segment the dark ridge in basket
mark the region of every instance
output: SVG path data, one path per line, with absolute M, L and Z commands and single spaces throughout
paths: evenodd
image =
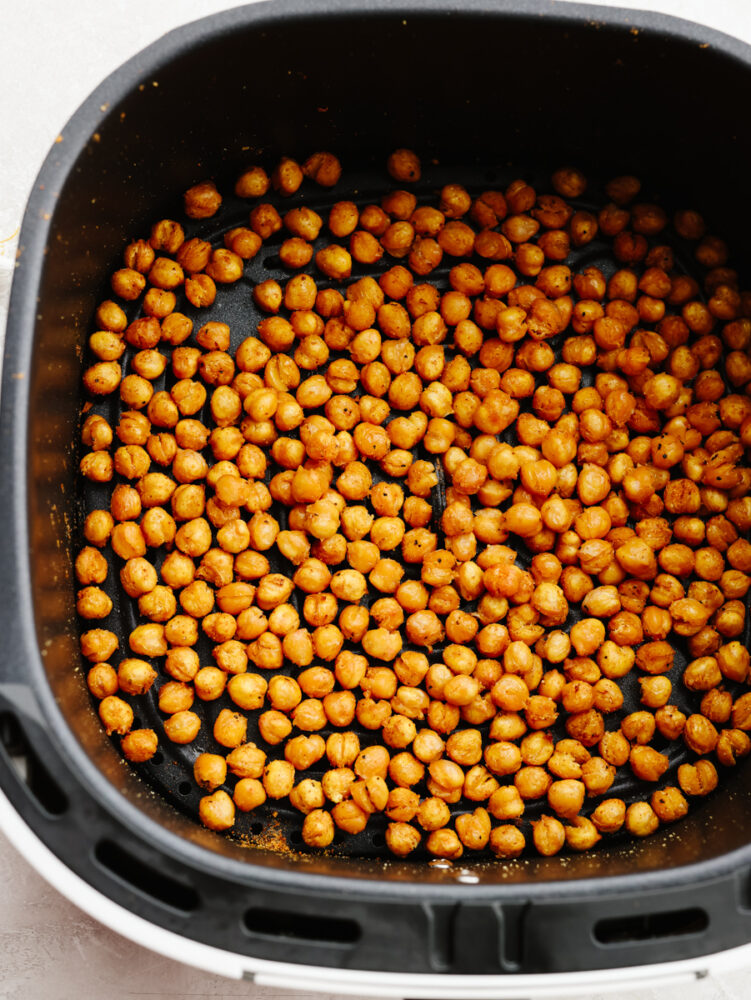
M 223 707 L 239 711 L 226 693 L 214 702 L 195 701 L 191 709 L 202 717 L 202 727 L 195 741 L 187 745 L 172 744 L 163 732 L 164 714 L 158 710 L 157 690 L 170 677 L 163 671 L 163 661 L 153 661 L 159 675 L 149 694 L 135 698 L 118 693 L 133 705 L 137 726 L 155 729 L 161 748 L 148 763 L 132 766 L 162 796 L 198 823 L 198 804 L 205 792 L 193 780 L 193 762 L 202 751 L 226 755 L 229 751 L 213 741 L 213 723 Z M 284 229 L 265 242 L 257 256 L 245 263 L 244 276 L 233 285 L 219 286 L 214 306 L 197 311 L 179 293 L 177 309 L 192 318 L 196 330 L 210 319 L 230 324 L 232 354 L 265 315 L 257 308 L 250 295 L 255 284 L 273 277 L 283 285 L 297 272 L 281 268 L 277 249 L 287 234 Z M 325 219 L 315 250 L 337 241 L 324 226 L 331 205 L 348 198 L 360 206 L 379 202 L 385 191 L 399 187 L 384 174 L 347 172 L 346 165 L 342 181 L 333 191 L 324 191 L 306 182 L 294 196 L 284 199 L 268 196 L 282 212 L 305 204 Z M 550 172 L 520 167 L 461 171 L 432 164 L 424 169 L 423 181 L 411 187 L 421 204 L 436 204 L 441 186 L 452 181 L 464 184 L 474 198 L 492 185 L 504 189 L 514 177 L 524 176 L 540 194 L 551 191 Z M 237 812 L 231 837 L 250 844 L 270 826 L 281 829 L 292 849 L 307 851 L 300 834 L 304 817 L 285 800 L 268 801 L 250 813 Z M 164 215 L 181 221 L 188 239 L 197 236 L 221 247 L 223 233 L 234 226 L 247 225 L 248 214 L 257 202 L 242 201 L 231 194 L 235 178 L 227 178 L 217 184 L 225 199 L 216 218 L 195 222 L 184 218 L 181 200 L 170 205 Z M 648 798 L 656 788 L 675 783 L 678 765 L 697 759 L 681 740 L 669 742 L 657 731 L 651 745 L 669 756 L 670 765 L 659 784 L 638 783 L 627 767 L 620 767 L 615 781 L 604 797 L 622 797 L 627 803 Z M 104 551 L 110 566 L 105 588 L 115 602 L 109 618 L 94 623 L 78 620 L 82 630 L 100 626 L 115 631 L 120 641 L 120 657 L 128 656 L 128 634 L 139 623 L 137 603 L 125 594 L 118 581 L 122 561 L 108 548 Z M 337 829 L 333 846 L 344 857 L 391 858 L 385 846 L 386 816 L 375 813 L 362 833 L 352 836 Z M 680 679 L 690 657 L 685 639 L 672 636 L 676 649 L 675 665 L 668 675 L 674 685 L 670 701 L 687 714 L 698 712 L 702 693 L 687 690 Z M 617 268 L 609 243 L 598 237 L 586 246 L 572 249 L 565 262 L 575 273 L 588 266 L 598 266 L 608 278 Z M 689 245 L 669 227 L 658 238 L 648 237 L 649 246 L 669 244 L 675 252 L 675 271 L 695 277 L 701 283 L 702 274 Z M 112 489 L 121 479 L 103 486 L 83 479 L 78 506 L 78 548 L 84 543 L 81 524 L 91 509 L 108 508 Z M 606 731 L 617 729 L 623 716 L 642 708 L 636 668 L 618 682 L 625 696 L 622 709 L 605 717 Z M 341 288 L 365 275 L 378 276 L 400 261 L 386 255 L 375 265 L 366 267 L 353 261 L 352 277 L 341 284 L 319 275 L 310 265 L 300 271 L 313 274 L 319 288 Z M 440 461 L 435 462 L 439 482 L 431 496 L 434 513 L 431 529 L 440 533 L 440 518 L 446 502 L 445 479 Z M 601 183 L 590 177 L 587 197 L 569 202 L 579 209 L 595 210 L 606 202 Z M 101 413 L 115 429 L 122 406 L 116 395 L 94 402 L 88 413 Z M 263 747 L 270 760 L 283 758 L 283 746 L 269 747 L 258 734 L 257 712 L 248 712 L 248 739 Z M 445 256 L 440 266 L 424 279 L 448 291 L 448 272 L 459 260 Z M 545 798 L 527 803 L 521 827 L 528 832 L 530 822 L 550 810 Z M 295 569 L 274 547 L 266 553 L 273 571 L 291 576 Z M 346 729 L 357 732 L 362 747 L 380 743 L 379 733 L 362 728 L 356 720 Z M 202 665 L 212 664 L 211 643 L 201 631 L 197 647 Z M 296 774 L 296 779 L 320 778 L 328 767 L 325 756 L 317 765 Z M 638 200 L 658 202 L 669 211 L 682 207 L 645 190 Z M 163 376 L 152 383 L 156 392 L 175 383 L 169 364 Z M 286 529 L 288 509 L 276 503 L 270 511 Z M 532 553 L 519 541 L 518 563 L 528 569 Z M 556 741 L 567 736 L 562 718 L 549 730 Z M 208 403 L 194 418 L 214 427 Z M 139 304 L 121 303 L 130 321 L 139 315 Z M 568 630 L 583 615 L 573 606 L 563 629 Z M 550 341 L 557 357 L 568 330 Z M 588 816 L 602 797 L 586 800 L 582 813 Z M 419 566 L 407 565 L 404 579 L 419 578 Z M 290 600 L 301 614 L 303 596 L 295 589 Z M 149 558 L 159 568 L 165 552 L 149 550 Z M 125 377 L 134 349 L 129 347 L 121 360 Z M 370 464 L 374 482 L 386 479 L 375 462 Z M 594 383 L 594 371 L 583 369 L 582 386 Z M 608 837 L 608 844 L 627 843 L 627 833 Z M 423 862 L 429 857 L 423 845 L 410 857 Z M 453 816 L 481 803 L 452 805 Z M 747 689 L 744 685 L 725 683 L 735 697 Z M 287 662 L 277 673 L 295 675 L 300 671 Z M 747 614 L 744 634 L 738 638 L 748 647 L 750 622 Z M 512 425 L 499 439 L 513 443 L 515 432 Z M 471 853 L 478 860 L 493 859 L 489 850 Z M 420 444 L 414 457 L 433 459 Z M 325 738 L 338 729 L 329 725 L 319 732 Z M 521 412 L 531 411 L 530 400 L 520 400 Z M 230 774 L 224 788 L 231 794 L 234 780 Z M 169 356 L 172 348 L 162 342 L 158 349 Z M 442 644 L 431 651 L 435 660 L 440 659 Z M 348 355 L 332 350 L 330 361 Z M 478 727 L 486 740 L 489 722 Z M 414 788 L 422 795 L 427 794 L 424 782 Z M 368 593 L 362 603 L 368 606 L 374 598 Z M 536 375 L 537 385 L 546 384 L 544 376 Z M 146 233 L 131 233 L 128 238 L 144 237 Z M 361 649 L 345 642 L 344 649 Z M 447 356 L 454 356 L 447 341 Z M 479 257 L 471 261 L 487 266 Z M 472 602 L 465 609 L 476 610 Z

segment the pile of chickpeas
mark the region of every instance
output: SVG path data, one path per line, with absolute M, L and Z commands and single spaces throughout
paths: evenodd
M 387 159 L 393 186 L 376 204 L 332 200 L 323 215 L 304 203 L 306 188 L 336 186 L 342 167 L 331 152 L 279 163 L 271 175 L 256 165 L 237 179 L 235 195 L 252 203 L 248 221 L 211 241 L 185 233 L 219 214 L 223 197 L 211 181 L 184 193 L 185 222 L 164 218 L 127 247 L 90 335 L 80 469 L 86 481 L 107 485 L 108 506 L 88 511 L 75 567 L 88 685 L 108 734 L 117 735 L 126 759 L 141 764 L 172 744 L 210 746 L 193 756 L 203 824 L 229 831 L 241 814 L 283 800 L 302 815 L 302 840 L 311 849 L 363 832 L 376 813 L 385 815 L 385 844 L 399 858 L 419 849 L 444 860 L 488 849 L 500 858 L 588 849 L 620 830 L 641 838 L 678 819 L 751 749 L 745 599 L 751 583 L 751 474 L 744 457 L 751 442 L 751 293 L 740 292 L 724 246 L 694 210 L 667 212 L 640 198 L 640 182 L 629 175 L 610 180 L 600 210 L 580 208 L 588 181 L 576 168 L 555 171 L 547 194 L 519 178 L 503 189 L 471 193 L 458 182 L 425 192 L 418 156 L 402 148 Z M 209 316 L 216 297 L 235 282 L 246 282 L 249 323 L 240 332 Z M 121 642 L 107 625 L 119 576 L 119 602 L 132 600 L 139 623 Z M 266 245 L 287 277 L 250 282 L 245 267 Z M 570 268 L 571 253 L 606 239 L 608 267 Z M 162 723 L 158 730 L 133 727 L 138 705 L 154 686 Z M 675 268 L 675 242 L 693 254 L 702 283 Z M 200 702 L 221 702 L 211 733 L 204 732 Z M 637 711 L 624 708 L 624 691 L 636 691 Z M 608 794 L 617 779 L 630 800 Z

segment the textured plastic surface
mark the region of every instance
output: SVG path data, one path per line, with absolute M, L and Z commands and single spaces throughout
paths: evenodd
M 482 167 L 523 174 L 527 163 L 596 165 L 598 175 L 633 170 L 680 202 L 702 206 L 716 231 L 737 235 L 741 252 L 751 209 L 742 197 L 751 143 L 738 127 L 729 94 L 748 85 L 750 51 L 740 43 L 678 21 L 588 8 L 522 4 L 511 14 L 490 3 L 464 3 L 459 11 L 431 2 L 405 6 L 344 3 L 311 13 L 302 5 L 279 3 L 234 11 L 172 33 L 107 80 L 70 123 L 45 166 L 25 218 L 8 331 L 0 427 L 4 473 L 0 495 L 8 529 L 0 539 L 0 556 L 8 571 L 1 582 L 5 655 L 0 666 L 0 698 L 69 805 L 53 816 L 9 763 L 13 740 L 1 751 L 0 780 L 21 814 L 66 863 L 104 893 L 163 927 L 244 954 L 316 964 L 397 971 L 536 972 L 639 964 L 648 959 L 704 954 L 749 941 L 749 768 L 731 775 L 724 789 L 678 827 L 626 848 L 608 847 L 589 856 L 439 869 L 377 860 L 304 857 L 248 850 L 201 829 L 164 803 L 118 759 L 93 712 L 78 671 L 70 551 L 76 520 L 76 440 L 81 351 L 89 318 L 124 244 L 170 208 L 165 198 L 203 178 L 220 157 L 229 178 L 249 162 L 332 147 L 351 171 L 380 169 L 386 150 L 411 145 L 462 175 Z M 709 917 L 703 930 L 605 945 L 594 940 L 594 925 L 606 917 L 684 911 L 699 905 Z M 279 916 L 260 934 L 243 916 L 252 908 L 353 921 L 360 934 L 312 939 Z M 684 100 L 700 77 L 716 143 L 693 144 L 690 170 L 685 165 L 685 141 L 695 127 L 697 102 Z M 198 894 L 196 909 L 173 905 L 186 895 L 151 892 L 141 864 Z M 671 117 L 638 113 L 651 108 L 656 87 Z M 426 83 L 418 52 L 440 67 Z M 127 857 L 117 860 L 101 841 L 114 842 Z M 499 58 L 503 80 L 525 80 L 524 88 L 500 86 Z

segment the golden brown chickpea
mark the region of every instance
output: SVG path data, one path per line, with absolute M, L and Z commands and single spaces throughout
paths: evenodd
M 419 832 L 407 822 L 393 822 L 388 825 L 385 836 L 387 846 L 392 853 L 398 857 L 405 857 L 418 847 L 421 839 Z
M 354 800 L 345 800 L 334 805 L 331 814 L 333 820 L 337 827 L 345 832 L 353 835 L 362 832 L 366 827 L 370 814 L 364 810 Z
M 237 808 L 244 812 L 248 812 L 263 804 L 267 800 L 266 792 L 262 783 L 258 780 L 254 778 L 242 778 L 236 783 L 233 793 L 233 800 Z
M 337 803 L 350 796 L 350 790 L 356 779 L 354 772 L 348 767 L 340 767 L 329 770 L 323 775 L 322 782 L 322 788 L 325 796 L 330 802 Z
M 694 764 L 681 764 L 678 769 L 678 782 L 682 791 L 687 795 L 696 796 L 708 795 L 717 786 L 718 778 L 715 766 L 708 760 L 700 759 Z
M 184 195 L 184 209 L 187 216 L 194 219 L 201 219 L 210 217 L 216 214 L 222 202 L 222 198 L 213 182 L 206 181 L 189 188 Z
M 235 805 L 229 795 L 223 789 L 219 789 L 210 795 L 202 797 L 199 803 L 199 817 L 202 823 L 209 829 L 216 831 L 222 831 L 230 828 L 234 825 L 235 817 Z
M 711 721 L 703 715 L 695 714 L 688 717 L 683 732 L 683 738 L 689 748 L 699 756 L 710 753 L 716 746 L 719 734 Z
M 540 798 L 546 794 L 552 780 L 550 776 L 542 767 L 533 765 L 523 767 L 514 775 L 514 784 L 522 799 L 529 800 Z
M 139 729 L 128 732 L 121 741 L 121 748 L 126 758 L 133 763 L 142 763 L 151 759 L 157 751 L 158 741 L 156 733 L 150 729 Z
M 267 687 L 267 683 L 264 678 L 257 674 L 251 673 L 238 673 L 229 678 L 227 690 L 233 703 L 242 709 L 247 711 L 260 709 L 264 703 Z
M 223 746 L 230 748 L 238 747 L 245 742 L 247 727 L 247 719 L 241 715 L 228 709 L 222 709 L 215 722 L 213 733 L 215 740 Z
M 534 846 L 538 852 L 544 856 L 551 856 L 557 854 L 565 844 L 565 829 L 558 819 L 544 814 L 540 820 L 532 822 Z
M 193 678 L 195 692 L 197 697 L 203 701 L 209 701 L 216 700 L 223 694 L 226 684 L 227 676 L 223 671 L 216 667 L 203 667 L 196 672 Z
M 192 707 L 194 696 L 194 691 L 191 685 L 175 681 L 169 681 L 159 689 L 159 698 L 158 702 L 160 711 L 173 715 L 178 712 L 184 712 Z
M 565 830 L 566 840 L 567 846 L 574 850 L 578 851 L 589 850 L 601 839 L 601 835 L 594 823 L 589 818 L 578 816 L 571 819 L 571 825 L 567 826 Z
M 396 149 L 388 158 L 386 167 L 391 177 L 398 182 L 415 182 L 419 180 L 421 175 L 421 165 L 417 154 L 408 149 Z
M 491 829 L 489 844 L 492 851 L 498 858 L 517 858 L 527 845 L 523 834 L 516 826 L 505 824 Z
M 99 715 L 108 735 L 115 733 L 123 735 L 129 732 L 133 723 L 133 711 L 128 703 L 114 695 L 106 695 L 99 704 Z
M 274 799 L 279 799 L 288 796 L 294 786 L 295 770 L 292 764 L 285 760 L 273 760 L 265 767 L 263 775 L 263 787 L 268 797 Z
M 121 298 L 127 301 L 132 301 L 138 298 L 145 287 L 146 283 L 146 277 L 138 271 L 131 268 L 123 268 L 113 273 L 110 283 L 113 291 Z
M 157 675 L 149 663 L 143 660 L 135 659 L 126 659 L 121 661 L 117 671 L 119 686 L 125 693 L 133 695 L 144 694 L 150 689 Z M 190 707 L 189 703 L 184 707 Z
M 245 198 L 254 198 L 263 197 L 267 192 L 270 186 L 270 182 L 265 170 L 257 165 L 246 170 L 238 179 L 235 185 L 235 193 L 238 197 Z
M 118 687 L 118 679 L 116 671 L 107 663 L 96 663 L 89 671 L 87 675 L 87 684 L 92 695 L 100 700 L 108 696 L 116 694 Z
M 426 845 L 428 852 L 436 857 L 451 859 L 457 859 L 462 856 L 463 848 L 461 841 L 455 832 L 451 830 L 443 828 L 432 832 L 429 836 Z
M 659 828 L 659 819 L 651 805 L 647 802 L 634 802 L 626 808 L 625 825 L 629 833 L 638 837 L 649 836 Z
M 266 754 L 253 743 L 249 743 L 240 746 L 232 750 L 226 757 L 227 765 L 231 773 L 241 778 L 261 778 L 266 762 Z
M 330 813 L 322 809 L 315 809 L 306 815 L 302 829 L 302 836 L 305 843 L 310 847 L 324 848 L 329 846 L 333 840 L 335 834 L 334 823 Z
M 651 805 L 658 818 L 662 822 L 673 822 L 684 817 L 688 810 L 688 803 L 681 791 L 672 785 L 653 793 L 651 800 Z
M 170 741 L 179 744 L 187 744 L 193 742 L 201 728 L 201 718 L 196 714 L 188 710 L 177 712 L 164 721 L 164 731 Z
M 456 831 L 463 845 L 471 850 L 480 850 L 486 848 L 491 832 L 491 824 L 487 811 L 479 806 L 473 813 L 466 813 L 458 816 L 455 822 Z
M 350 793 L 353 800 L 365 813 L 370 814 L 383 811 L 388 803 L 389 790 L 384 779 L 374 776 L 362 781 L 353 783 L 350 787 Z
M 226 781 L 227 765 L 225 759 L 217 754 L 202 753 L 195 759 L 193 770 L 195 780 L 198 785 L 210 792 L 214 791 Z
M 751 740 L 746 733 L 738 729 L 722 730 L 719 736 L 716 749 L 718 760 L 725 766 L 734 766 L 737 762 L 737 758 L 748 754 L 751 750 Z
M 630 765 L 637 778 L 647 781 L 658 781 L 669 765 L 668 757 L 647 746 L 634 746 L 630 753 Z

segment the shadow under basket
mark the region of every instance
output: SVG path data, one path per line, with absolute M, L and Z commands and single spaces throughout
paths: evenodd
M 247 960 L 371 972 L 374 992 L 383 973 L 415 973 L 402 994 L 421 996 L 420 975 L 443 976 L 459 994 L 471 995 L 473 978 L 490 975 L 505 990 L 520 976 L 583 972 L 695 959 L 751 942 L 751 767 L 741 764 L 681 822 L 644 840 L 602 844 L 590 854 L 502 862 L 464 858 L 450 866 L 387 857 L 378 832 L 367 850 L 303 854 L 284 829 L 284 815 L 247 818 L 242 837 L 224 838 L 204 829 L 187 815 L 195 786 L 165 757 L 152 763 L 162 777 L 129 767 L 103 730 L 86 690 L 78 650 L 72 553 L 83 508 L 77 477 L 82 354 L 94 312 L 127 241 L 148 231 L 153 220 L 180 212 L 179 192 L 212 175 L 224 191 L 248 164 L 332 149 L 363 193 L 386 188 L 385 157 L 397 146 L 417 149 L 425 165 L 426 191 L 467 175 L 478 190 L 522 176 L 545 178 L 560 164 L 575 163 L 594 179 L 634 172 L 667 209 L 694 205 L 729 242 L 740 274 L 747 268 L 751 207 L 746 194 L 751 135 L 737 116 L 738 98 L 751 86 L 751 48 L 708 29 L 657 15 L 565 4 L 468 2 L 367 3 L 274 1 L 222 13 L 172 32 L 119 69 L 97 89 L 66 126 L 42 168 L 24 218 L 6 342 L 0 419 L 3 593 L 0 608 L 5 651 L 0 664 L 0 787 L 22 820 L 64 865 L 109 900 L 153 926 Z M 275 263 L 252 265 L 270 277 Z

